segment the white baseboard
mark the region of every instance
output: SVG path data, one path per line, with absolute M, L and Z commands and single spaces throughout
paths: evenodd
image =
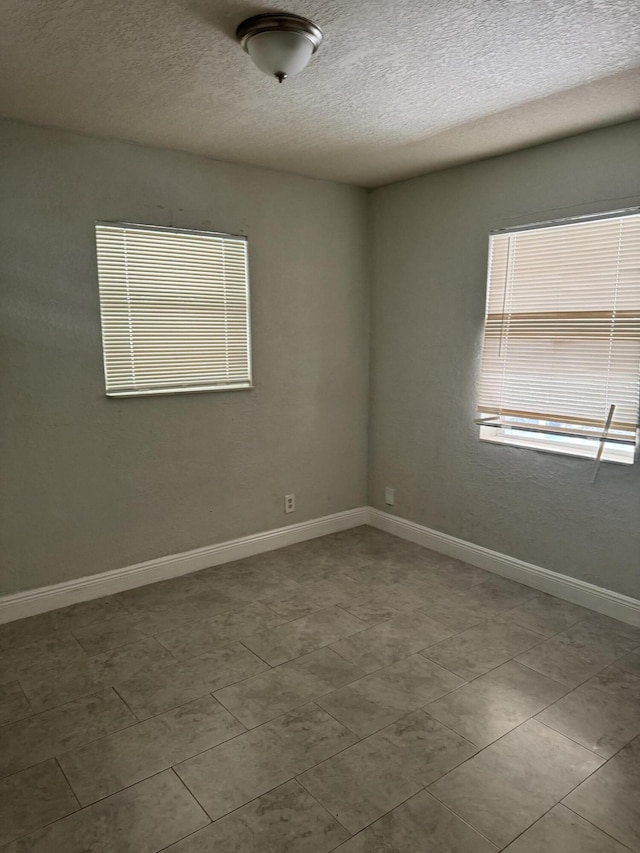
M 488 549 L 370 507 L 361 507 L 304 522 L 173 555 L 157 558 L 134 565 L 53 585 L 6 596 L 0 598 L 0 624 L 67 606 L 73 604 L 179 576 L 361 525 L 367 524 L 428 548 L 633 625 L 640 626 L 640 601 L 588 583 Z
M 519 582 L 528 586 L 625 622 L 640 627 L 640 600 L 561 574 L 431 529 L 380 510 L 369 508 L 368 523 L 377 528 L 430 549 Z
M 187 574 L 224 563 L 244 558 L 364 524 L 368 522 L 368 508 L 362 507 L 315 519 L 168 556 L 161 557 L 130 566 L 6 596 L 0 598 L 0 624 L 67 606 L 73 604 Z

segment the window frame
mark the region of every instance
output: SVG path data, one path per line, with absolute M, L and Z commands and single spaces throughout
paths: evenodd
M 100 313 L 102 354 L 105 389 L 105 396 L 112 398 L 159 396 L 190 393 L 204 393 L 253 390 L 255 387 L 253 379 L 251 307 L 251 289 L 248 239 L 247 235 L 161 225 L 151 225 L 121 221 L 96 220 L 94 224 L 94 236 L 96 252 L 96 269 L 98 285 L 98 297 Z M 117 228 L 151 232 L 193 235 L 201 237 L 227 238 L 243 242 L 245 246 L 246 265 L 244 270 L 246 286 L 246 338 L 247 380 L 241 384 L 204 383 L 200 385 L 179 384 L 154 387 L 109 390 L 107 350 L 105 344 L 105 314 L 103 307 L 99 270 L 98 227 Z
M 595 464 L 602 462 L 626 466 L 635 464 L 640 454 L 639 432 L 640 424 L 636 426 L 635 443 L 615 436 L 616 430 L 608 430 L 604 421 L 601 429 L 594 427 L 594 438 L 567 434 L 570 423 L 547 423 L 556 428 L 545 432 L 539 429 L 545 419 L 530 419 L 481 411 L 480 406 L 474 422 L 479 426 L 479 440 L 500 445 L 581 459 Z M 543 230 L 550 228 L 640 215 L 640 206 L 619 210 L 554 219 L 491 230 L 489 234 L 488 260 L 486 283 L 486 299 L 481 354 L 481 371 L 490 295 L 492 239 L 496 236 Z M 537 431 L 526 429 L 526 421 L 539 427 Z M 503 425 L 510 420 L 515 424 L 513 429 Z M 640 367 L 639 363 L 638 392 L 640 398 Z M 625 445 L 630 451 L 624 451 Z

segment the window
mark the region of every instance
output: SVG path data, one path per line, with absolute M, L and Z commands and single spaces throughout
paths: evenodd
M 99 287 L 106 389 L 107 396 L 132 396 L 250 388 L 251 382 L 247 238 L 231 235 L 118 223 L 96 223 L 96 232 Z
M 481 367 L 478 410 L 480 439 L 565 454 L 632 464 L 637 440 L 640 363 L 640 213 L 635 211 L 493 233 L 490 238 L 487 307 Z

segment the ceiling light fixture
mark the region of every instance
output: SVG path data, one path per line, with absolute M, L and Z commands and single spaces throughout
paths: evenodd
M 308 19 L 287 13 L 257 15 L 247 19 L 238 26 L 236 36 L 257 67 L 266 74 L 273 76 L 281 83 L 289 77 L 299 73 L 305 68 L 322 41 L 323 35 L 321 28 Z

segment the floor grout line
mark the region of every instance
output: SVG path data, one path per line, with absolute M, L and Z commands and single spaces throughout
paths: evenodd
M 340 726 L 345 729 L 357 739 L 355 743 L 349 746 L 352 746 L 366 739 L 369 735 L 364 738 L 358 734 L 345 723 L 342 722 L 329 711 L 319 704 L 317 700 L 323 698 L 321 696 L 309 701 L 308 704 L 312 704 L 336 722 Z
M 605 759 L 601 756 L 594 753 L 591 750 L 586 750 L 592 753 L 595 757 L 602 759 L 602 763 L 573 786 L 569 791 L 562 795 L 560 799 L 556 801 L 547 809 L 534 821 L 530 824 L 520 833 L 508 842 L 504 847 L 498 849 L 504 849 L 514 842 L 518 838 L 526 832 L 556 806 L 562 805 L 569 809 L 570 807 L 565 805 L 564 800 L 579 787 L 590 778 L 596 774 L 600 770 L 605 767 L 608 762 L 615 756 L 611 756 L 609 759 Z M 482 749 L 475 755 L 471 756 L 455 768 L 449 772 L 453 772 L 466 763 L 472 760 L 483 751 L 489 748 L 494 745 L 499 740 L 506 737 L 514 732 L 519 728 L 532 720 L 536 720 L 535 719 L 534 715 L 521 723 L 513 729 L 503 735 Z M 426 790 L 433 796 L 441 802 L 446 806 L 452 811 L 461 819 L 463 819 L 456 811 L 449 806 L 443 801 L 441 801 L 435 793 L 429 789 L 431 785 L 435 784 L 435 782 L 427 786 Z M 566 738 L 584 749 L 588 749 L 570 738 Z M 625 747 L 621 747 L 615 754 L 621 751 Z M 557 732 L 556 733 L 561 735 L 563 737 L 567 737 L 561 733 Z M 575 813 L 580 817 L 584 817 L 576 812 Z M 473 824 L 469 824 L 477 831 L 476 827 L 473 827 Z M 445 778 L 446 774 L 439 778 Z M 591 824 L 598 828 L 596 824 Z M 551 729 L 551 730 L 555 732 L 555 730 Z M 437 782 L 438 780 L 434 780 Z M 633 740 L 634 738 L 630 739 Z
M 561 806 L 589 824 L 597 830 L 613 840 L 630 853 L 634 853 L 634 851 L 623 842 L 613 836 L 608 832 L 584 815 L 583 815 L 576 811 L 563 801 L 562 801 L 556 805 Z
M 199 828 L 202 829 L 214 822 L 207 810 L 195 794 L 189 787 L 185 781 L 177 772 L 174 766 L 172 766 L 160 772 L 166 772 L 168 769 L 178 781 L 195 801 L 202 810 L 206 817 L 208 818 L 209 822 L 205 827 Z M 151 774 L 155 776 L 159 774 Z
M 83 806 L 79 806 L 79 808 L 67 814 L 45 823 L 38 826 L 34 827 L 25 833 L 20 834 L 6 843 L 6 847 L 1 848 L 5 853 L 9 853 L 10 848 L 36 833 L 40 833 L 74 815 L 80 814 L 83 810 Z M 74 792 L 74 798 L 77 800 Z
M 301 774 L 297 774 L 293 779 L 307 795 L 311 797 L 324 812 L 343 829 L 347 832 L 349 838 L 353 837 L 356 833 L 352 833 L 337 817 L 332 814 L 329 810 L 305 785 L 299 777 Z
M 303 773 L 316 767 L 325 762 L 330 760 L 351 748 L 377 735 L 382 731 L 399 722 L 408 715 L 420 711 L 429 717 L 428 706 L 419 706 L 403 711 L 401 716 L 395 720 L 380 727 L 373 732 L 369 733 L 364 737 L 360 736 L 328 711 L 318 704 L 318 700 L 346 687 L 352 686 L 362 679 L 378 674 L 382 671 L 402 661 L 419 653 L 426 652 L 434 646 L 459 636 L 477 626 L 470 626 L 472 627 L 452 632 L 451 637 L 444 638 L 437 643 L 433 643 L 417 651 L 409 654 L 405 654 L 402 658 L 389 664 L 385 664 L 372 672 L 364 672 L 352 681 L 349 681 L 337 687 L 333 687 L 326 692 L 318 695 L 314 694 L 311 698 L 307 698 L 298 705 L 279 714 L 269 720 L 260 723 L 256 726 L 248 727 L 246 731 L 240 732 L 232 737 L 215 744 L 208 748 L 186 758 L 167 768 L 152 773 L 144 779 L 150 778 L 169 769 L 174 773 L 193 798 L 200 806 L 206 814 L 210 817 L 195 795 L 177 773 L 175 767 L 183 761 L 188 761 L 216 748 L 232 741 L 250 732 L 258 729 L 262 726 L 268 725 L 279 719 L 295 712 L 306 705 L 312 705 L 319 709 L 341 727 L 352 734 L 357 740 L 335 753 L 322 760 L 317 762 L 309 767 L 280 784 L 286 784 L 286 781 L 295 780 L 297 784 L 311 796 L 327 814 L 331 814 L 316 797 L 307 790 L 297 777 Z M 244 677 L 216 689 L 216 691 L 210 691 L 203 695 L 191 698 L 185 702 L 178 705 L 167 708 L 157 713 L 143 719 L 139 719 L 135 714 L 136 719 L 127 725 L 114 730 L 106 734 L 88 741 L 82 742 L 68 750 L 57 753 L 54 757 L 56 763 L 70 787 L 74 797 L 78 803 L 79 809 L 81 812 L 83 809 L 72 786 L 69 782 L 58 760 L 58 755 L 63 755 L 67 752 L 71 752 L 76 749 L 80 749 L 92 743 L 95 743 L 129 729 L 160 717 L 177 709 L 198 701 L 206 696 L 210 696 L 227 712 L 242 725 L 246 725 L 214 694 L 223 690 L 227 687 L 237 685 L 276 670 L 281 666 L 285 666 L 293 663 L 299 659 L 322 649 L 326 649 L 341 658 L 345 661 L 353 666 L 357 666 L 347 659 L 334 649 L 330 648 L 331 644 L 338 642 L 342 639 L 348 639 L 349 637 L 356 636 L 369 629 L 373 628 L 382 622 L 370 624 L 361 619 L 363 626 L 360 630 L 349 635 L 345 638 L 340 638 L 324 645 L 316 648 L 311 651 L 304 654 L 283 662 L 275 667 L 271 667 L 267 661 L 266 661 L 243 642 L 244 638 L 248 639 L 252 635 L 248 634 L 244 637 L 239 637 L 226 643 L 221 644 L 218 648 L 226 648 L 235 645 L 241 647 L 270 667 L 270 668 L 259 673 Z M 450 769 L 439 777 L 441 779 L 449 773 L 462 766 L 468 761 L 472 760 L 476 757 L 484 750 L 489 748 L 497 743 L 501 738 L 506 737 L 514 732 L 527 722 L 534 720 L 543 725 L 550 730 L 555 732 L 561 736 L 566 738 L 601 759 L 604 762 L 592 772 L 596 773 L 613 757 L 606 759 L 587 747 L 579 743 L 563 733 L 558 731 L 551 726 L 536 719 L 536 715 L 542 713 L 544 708 L 529 716 L 525 720 L 488 744 L 483 747 L 474 744 L 463 735 L 450 726 L 442 723 L 436 719 L 437 723 L 455 734 L 471 744 L 477 751 L 455 767 Z M 32 712 L 31 716 L 22 719 L 25 720 L 30 720 L 38 716 L 62 707 L 67 704 L 111 689 L 128 710 L 134 713 L 128 704 L 121 696 L 116 686 L 116 682 L 108 685 L 102 685 L 96 690 L 89 694 L 83 694 L 72 699 L 68 699 L 56 706 L 53 706 L 34 713 L 28 697 L 24 694 L 24 690 L 20 679 L 16 679 L 20 690 L 23 694 Z M 499 663 L 495 666 L 484 672 L 477 675 L 470 679 L 465 678 L 464 683 L 431 701 L 436 701 L 439 699 L 463 689 L 466 686 L 510 662 L 514 662 L 529 669 L 539 675 L 549 679 L 549 676 L 539 672 L 526 664 L 516 660 L 515 655 Z M 267 633 L 283 625 L 298 621 L 316 613 L 320 613 L 324 610 L 331 608 L 335 608 L 345 612 L 349 612 L 346 608 L 348 607 L 350 600 L 343 600 L 332 604 L 328 604 L 317 609 L 308 614 L 284 621 L 271 628 L 264 629 Z M 625 652 L 589 676 L 585 680 L 576 685 L 567 685 L 560 682 L 554 682 L 566 689 L 565 695 L 550 703 L 545 707 L 547 708 L 569 695 L 587 681 L 610 666 L 614 665 L 616 661 L 630 653 L 630 650 Z M 582 622 L 586 621 L 589 617 L 585 617 L 571 625 L 566 627 L 552 635 L 542 635 L 538 632 L 525 625 L 520 625 L 516 622 L 513 623 L 523 629 L 534 633 L 538 633 L 541 639 L 529 648 L 535 648 L 554 637 L 564 633 Z M 69 636 L 73 638 L 87 658 L 95 657 L 101 654 L 106 654 L 117 649 L 121 649 L 127 646 L 133 645 L 141 640 L 142 638 L 137 639 L 98 653 L 95 655 L 90 655 L 82 645 L 81 641 L 76 637 L 71 627 L 68 631 Z M 499 622 L 510 624 L 512 620 L 503 620 L 504 615 L 525 605 L 526 601 L 502 611 L 494 612 L 479 624 L 486 624 L 493 621 L 501 621 Z M 464 598 L 464 594 L 481 585 L 495 579 L 493 576 L 488 573 L 489 575 L 471 586 L 465 590 L 452 591 L 440 596 L 440 600 L 455 598 L 458 594 Z M 169 667 L 173 667 L 177 664 L 187 664 L 191 661 L 197 660 L 202 657 L 206 656 L 207 652 L 203 652 L 184 659 L 179 659 L 168 649 L 165 650 L 169 653 L 176 663 L 171 662 L 158 666 L 158 671 Z M 312 583 L 324 581 L 331 584 L 331 578 L 323 576 L 316 581 L 310 580 L 297 584 L 298 589 L 286 590 L 293 596 L 304 590 L 305 586 L 311 585 Z M 237 608 L 237 610 L 241 610 L 254 604 L 261 604 L 270 609 L 268 603 L 257 595 L 254 601 L 249 601 L 243 602 L 243 607 Z M 224 611 L 219 614 L 214 614 L 214 616 L 204 615 L 202 620 L 198 620 L 198 623 L 202 622 L 203 624 L 207 622 L 211 619 L 215 619 L 219 615 L 221 616 L 227 613 L 237 612 L 235 608 L 231 608 L 227 611 Z M 137 781 L 94 802 L 99 802 L 130 788 L 144 780 L 137 780 Z M 225 815 L 220 816 L 217 820 L 221 819 L 254 801 L 270 791 L 267 791 L 254 798 L 232 810 Z M 413 612 L 424 612 L 421 608 L 429 605 L 419 604 L 417 607 L 400 611 L 400 615 Z M 160 648 L 166 649 L 159 639 L 157 633 L 148 635 L 145 639 L 154 639 Z M 453 630 L 443 622 L 438 622 L 437 616 L 433 616 L 425 611 L 423 615 L 442 625 L 449 630 Z M 410 582 L 410 578 L 406 578 L 404 581 L 400 580 L 391 580 L 390 582 L 392 585 L 401 587 L 403 583 Z M 373 566 L 377 565 L 376 561 L 383 558 L 372 557 L 369 563 L 367 563 L 361 568 L 366 568 L 366 566 Z M 568 797 L 570 793 L 587 779 L 594 774 L 590 774 L 582 780 L 563 797 Z M 460 678 L 461 676 L 436 661 L 432 662 Z M 178 625 L 173 628 L 161 632 L 160 635 L 169 633 L 174 630 L 179 632 L 182 626 Z M 104 619 L 102 624 L 99 619 L 86 626 L 81 626 L 75 629 L 79 631 L 84 627 L 89 627 L 92 625 L 104 624 Z M 9 722 L 3 725 L 10 725 L 22 722 L 21 720 L 17 720 Z M 385 815 L 380 815 L 368 824 L 369 826 Z M 348 579 L 348 570 L 341 570 L 342 574 Z M 357 577 L 351 579 L 358 583 L 362 583 L 361 578 Z M 139 673 L 147 672 L 149 668 L 142 668 Z M 408 554 L 412 554 L 417 553 L 413 549 L 409 549 Z M 406 802 L 416 795 L 415 793 L 402 802 Z M 425 654 L 421 654 L 427 660 L 432 660 Z M 348 564 L 348 556 L 345 556 L 345 564 Z M 277 785 L 269 790 L 271 791 L 281 786 Z M 460 818 L 467 826 L 473 826 Z M 541 819 L 545 815 L 541 815 L 534 823 Z M 552 808 L 563 801 L 557 801 Z M 446 804 L 442 804 L 450 811 L 452 811 Z M 438 780 L 433 780 L 430 785 L 434 784 Z M 273 612 L 278 616 L 281 616 L 274 610 Z M 386 814 L 390 813 L 394 809 L 390 809 Z M 478 832 L 477 828 L 473 827 L 474 831 Z M 28 835 L 36 830 L 31 830 Z M 354 596 L 355 600 L 360 596 Z M 435 796 L 429 792 L 428 792 L 430 796 Z M 419 790 L 426 790 L 426 788 L 422 788 Z M 519 655 L 525 652 L 518 652 Z M 624 748 L 625 744 L 618 751 Z M 167 849 L 166 846 L 160 849 Z M 337 820 L 332 816 L 332 820 Z M 398 616 L 390 618 L 399 618 Z M 29 768 L 20 768 L 24 770 Z M 21 772 L 19 769 L 16 773 Z M 185 628 L 188 626 L 185 623 Z M 153 665 L 150 666 L 153 670 Z M 134 674 L 133 678 L 137 677 Z M 63 817 L 58 820 L 63 820 Z M 341 822 L 337 821 L 338 825 Z M 624 639 L 631 639 L 627 637 Z M 28 643 L 23 645 L 30 645 Z M 420 546 L 414 546 L 417 548 Z M 41 761 L 36 763 L 42 763 Z M 83 807 L 88 808 L 89 806 Z
M 607 757 L 602 755 L 569 735 L 555 728 L 550 724 L 538 719 L 535 716 L 531 718 L 541 725 L 558 734 L 580 747 L 588 751 L 598 758 L 600 758 L 604 764 L 608 759 Z M 561 697 L 563 700 L 565 697 Z M 542 714 L 542 711 L 538 712 Z

